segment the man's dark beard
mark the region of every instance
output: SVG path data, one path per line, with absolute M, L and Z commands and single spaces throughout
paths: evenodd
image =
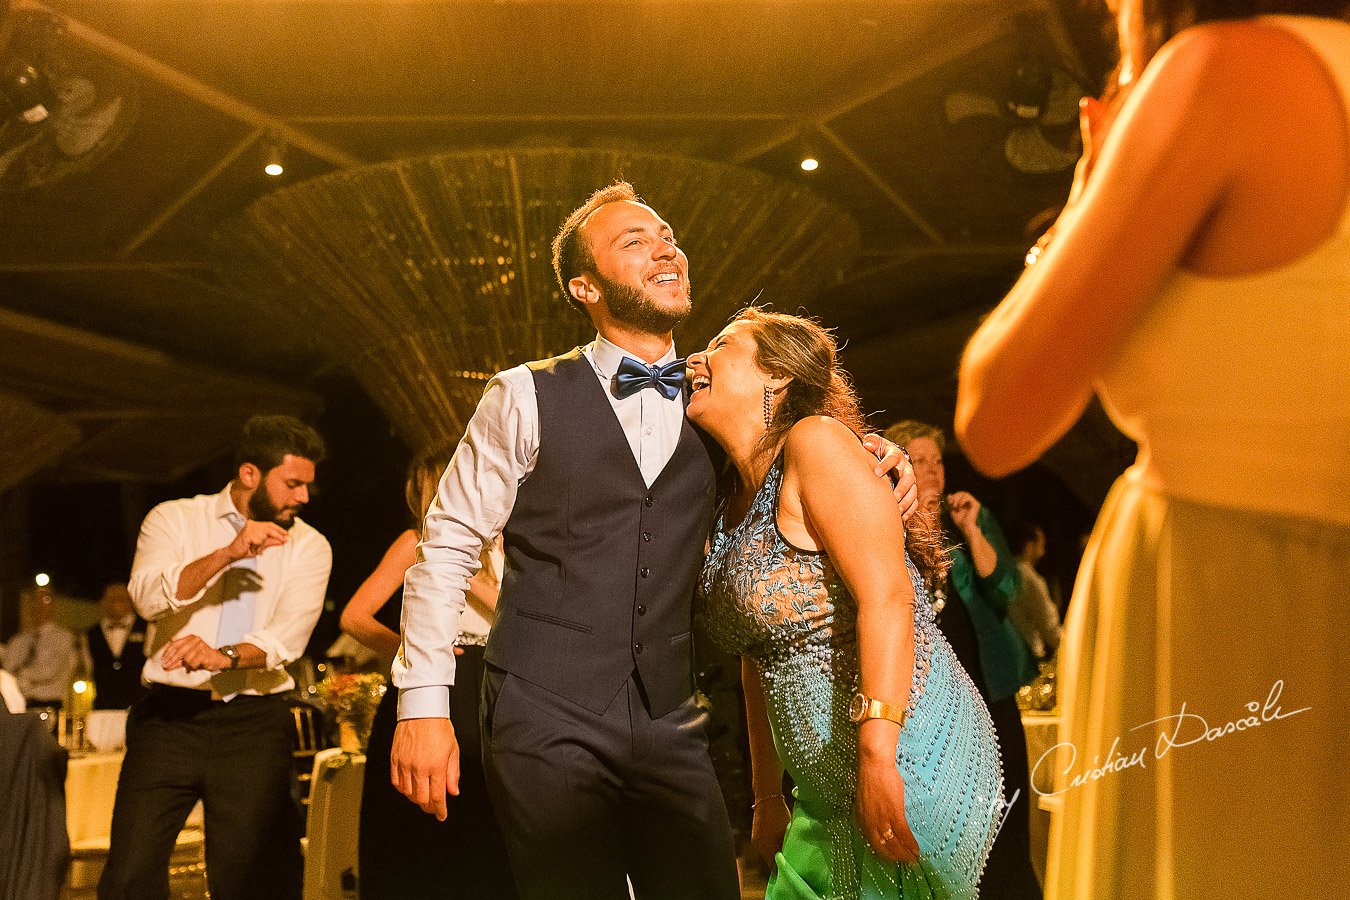
M 298 510 L 293 511 L 292 515 L 286 519 L 281 518 L 283 510 L 276 506 L 268 494 L 265 484 L 260 484 L 250 498 L 248 504 L 249 518 L 256 521 L 271 522 L 279 525 L 284 529 L 290 530 L 295 523 L 295 514 Z
M 628 285 L 612 281 L 596 273 L 591 273 L 598 283 L 612 317 L 622 323 L 636 328 L 647 334 L 660 335 L 667 334 L 687 318 L 691 310 L 689 305 L 679 312 L 668 311 L 657 306 L 654 300 L 643 291 Z

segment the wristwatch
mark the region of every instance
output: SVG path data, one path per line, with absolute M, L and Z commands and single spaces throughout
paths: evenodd
M 876 699 L 869 698 L 859 691 L 851 700 L 848 712 L 850 720 L 859 724 L 866 720 L 879 718 L 889 720 L 897 723 L 903 727 L 906 720 L 906 709 L 892 706 Z
M 226 656 L 230 661 L 229 669 L 237 669 L 240 664 L 240 654 L 237 645 L 230 644 L 219 647 L 218 650 Z

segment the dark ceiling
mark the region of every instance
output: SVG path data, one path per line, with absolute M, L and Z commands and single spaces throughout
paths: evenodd
M 802 303 L 846 339 L 845 359 L 871 411 L 950 424 L 959 350 L 978 320 L 1015 279 L 1025 250 L 1061 204 L 1073 173 L 1077 96 L 1096 91 L 1111 63 L 1100 5 L 1061 0 L 313 0 L 12 0 L 0 34 L 0 64 L 33 63 L 60 93 L 46 121 L 32 126 L 12 114 L 0 128 L 0 310 L 0 347 L 28 347 L 23 355 L 0 349 L 0 400 L 60 420 L 51 430 L 80 437 L 47 443 L 68 448 L 31 464 L 51 477 L 143 478 L 182 471 L 230 443 L 246 404 L 220 401 L 221 378 L 245 377 L 253 407 L 303 411 L 318 402 L 308 388 L 338 361 L 240 298 L 209 248 L 218 229 L 268 192 L 340 170 L 430 154 L 486 149 L 587 148 L 683 156 L 749 168 L 808 188 L 858 222 L 862 250 L 836 283 Z M 1120 461 L 1119 437 L 1094 416 L 1058 450 L 1061 474 L 1090 503 Z M 134 466 L 109 438 L 130 420 L 159 454 Z M 273 143 L 284 147 L 284 175 L 264 175 L 263 159 Z M 808 150 L 821 164 L 808 174 L 797 165 Z

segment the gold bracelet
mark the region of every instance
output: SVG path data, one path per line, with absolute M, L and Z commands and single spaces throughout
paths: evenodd
M 769 795 L 755 800 L 752 804 L 752 812 L 756 811 L 759 805 L 775 799 L 784 799 L 784 795 L 780 793 L 779 794 Z

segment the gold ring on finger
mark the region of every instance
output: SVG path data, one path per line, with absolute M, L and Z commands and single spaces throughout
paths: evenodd
M 882 832 L 881 837 L 883 842 L 888 842 L 895 837 L 894 831 L 889 828 Z

